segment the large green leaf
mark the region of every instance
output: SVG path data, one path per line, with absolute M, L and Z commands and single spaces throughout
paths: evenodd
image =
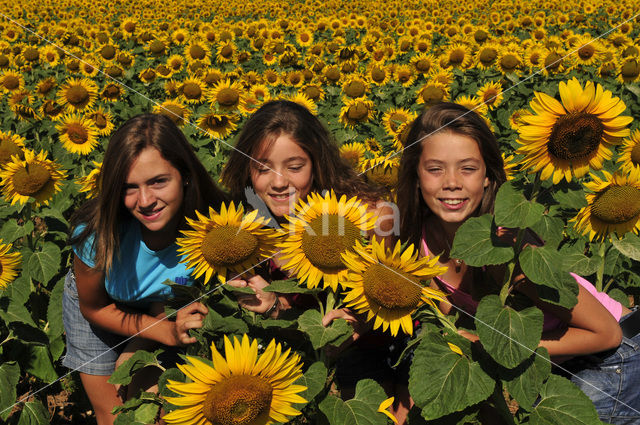
M 564 221 L 557 217 L 552 217 L 544 214 L 539 221 L 530 227 L 538 236 L 540 236 L 545 243 L 545 246 L 553 247 L 557 247 L 564 237 Z
M 540 401 L 532 411 L 529 419 L 531 425 L 589 425 L 601 423 L 595 408 L 590 399 L 577 387 L 567 379 L 556 375 L 551 375 L 543 387 L 540 396 Z
M 303 392 L 299 395 L 309 402 L 319 393 L 322 391 L 325 386 L 328 374 L 328 371 L 323 362 L 319 361 L 312 364 L 304 374 L 294 384 L 306 386 L 308 388 Z M 300 409 L 305 404 L 298 404 L 296 408 Z
M 32 345 L 29 347 L 30 357 L 27 366 L 25 370 L 46 383 L 51 383 L 56 380 L 58 376 L 54 368 L 49 346 L 37 345 Z
M 15 303 L 6 298 L 4 299 L 0 299 L 0 317 L 6 324 L 15 322 L 26 324 L 35 328 L 36 326 L 33 320 L 29 311 L 25 306 L 24 303 Z
M 18 223 L 16 219 L 11 219 L 6 221 L 0 230 L 0 239 L 2 239 L 4 243 L 12 243 L 16 240 L 25 236 L 31 233 L 34 229 L 34 225 L 32 221 L 28 221 L 22 225 Z
M 319 405 L 320 410 L 324 413 L 330 425 L 387 425 L 387 419 L 385 415 L 377 411 L 380 403 L 387 398 L 381 386 L 374 381 L 369 379 L 365 379 L 358 382 L 356 386 L 356 392 L 354 397 L 346 402 L 337 397 L 330 395 L 325 398 Z
M 118 367 L 112 374 L 108 381 L 109 383 L 113 384 L 128 385 L 131 381 L 134 374 L 145 367 L 150 366 L 160 366 L 157 357 L 162 351 L 161 349 L 152 352 L 141 350 L 136 351 L 133 355 Z
M 514 368 L 531 355 L 538 345 L 542 334 L 543 314 L 537 307 L 530 307 L 517 311 L 509 306 L 503 306 L 498 295 L 490 295 L 483 298 L 478 305 L 475 322 L 478 335 L 483 346 L 496 362 L 507 368 Z
M 502 226 L 512 228 L 524 228 L 531 227 L 539 221 L 543 215 L 545 207 L 539 203 L 527 200 L 523 194 L 521 189 L 514 188 L 514 183 L 506 182 L 500 188 L 496 196 L 494 211 L 495 211 L 495 222 L 498 226 Z
M 203 331 L 208 332 L 230 334 L 236 334 L 241 335 L 249 332 L 248 325 L 241 319 L 229 316 L 223 316 L 214 310 L 209 308 L 209 312 L 203 322 Z
M 640 237 L 630 232 L 628 232 L 622 239 L 618 239 L 612 236 L 611 241 L 613 245 L 618 251 L 624 255 L 637 261 L 640 261 Z
M 462 410 L 467 407 L 487 399 L 493 392 L 495 381 L 482 369 L 481 365 L 466 356 L 462 356 L 452 351 L 448 344 L 442 336 L 436 332 L 429 332 L 423 339 L 415 351 L 410 371 L 409 388 L 411 395 L 415 402 L 422 410 L 423 417 L 428 420 L 435 419 Z
M 269 286 L 263 288 L 263 291 L 267 292 L 288 293 L 286 294 L 299 293 L 307 293 L 320 292 L 320 289 L 309 289 L 304 286 L 300 286 L 297 280 L 289 279 L 291 280 L 278 280 L 271 282 Z
M 510 261 L 514 256 L 513 248 L 508 245 L 499 241 L 496 235 L 496 229 L 492 222 L 492 216 L 487 214 L 480 217 L 473 217 L 466 220 L 458 230 L 456 234 L 451 252 L 451 257 L 463 259 L 469 265 L 479 267 L 487 265 L 501 264 Z
M 572 308 L 577 302 L 578 287 L 576 281 L 568 273 L 563 271 L 563 265 L 561 257 L 555 249 L 548 247 L 539 247 L 527 246 L 522 251 L 519 257 L 521 267 L 526 277 L 538 286 L 538 295 L 545 301 L 567 308 Z
M 161 406 L 157 396 L 152 393 L 144 392 L 138 397 L 127 400 L 124 404 L 119 406 L 114 409 L 114 412 L 118 414 L 114 423 L 114 425 L 142 425 L 155 423 L 155 419 Z
M 20 414 L 20 418 L 17 425 L 45 425 L 49 424 L 49 413 L 46 407 L 39 401 L 34 401 L 26 402 L 23 406 L 22 410 Z
M 573 272 L 583 276 L 587 276 L 596 272 L 598 267 L 598 259 L 593 257 L 586 256 L 582 251 L 579 246 L 573 245 L 568 245 L 559 250 L 559 255 L 562 260 L 562 270 L 569 272 Z
M 48 328 L 47 333 L 50 339 L 58 336 L 62 334 L 64 330 L 62 319 L 62 298 L 63 294 L 65 277 L 63 276 L 56 284 L 51 292 L 47 312 Z
M 319 311 L 315 310 L 306 310 L 300 317 L 298 321 L 298 329 L 308 335 L 314 349 L 317 350 L 329 344 L 338 346 L 354 333 L 352 327 L 343 319 L 335 319 L 330 325 L 326 327 L 322 325 L 322 318 Z
M 525 410 L 530 411 L 538 396 L 542 388 L 544 381 L 548 378 L 551 373 L 551 363 L 546 348 L 539 347 L 526 361 L 520 364 L 517 368 L 509 370 L 502 378 L 508 393 L 518 402 L 519 406 Z
M 9 298 L 12 303 L 23 305 L 25 304 L 32 292 L 30 279 L 23 275 L 19 275 L 13 282 L 9 283 L 7 287 L 4 291 L 0 290 L 0 296 L 5 296 Z
M 0 365 L 0 387 L 3 391 L 0 391 L 0 419 L 6 420 L 10 414 L 17 397 L 16 387 L 20 378 L 20 366 L 15 362 L 6 362 Z
M 23 268 L 33 280 L 46 284 L 51 278 L 57 274 L 61 267 L 61 252 L 57 245 L 51 242 L 45 242 L 42 248 L 42 250 L 33 252 L 29 255 L 25 255 Z

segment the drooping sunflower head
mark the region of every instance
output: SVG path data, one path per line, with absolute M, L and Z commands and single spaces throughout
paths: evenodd
M 2 244 L 3 240 L 0 238 L 0 290 L 4 289 L 18 276 L 18 272 L 21 264 L 21 254 L 18 252 L 10 252 L 12 248 L 12 244 Z
M 383 242 L 378 242 L 374 236 L 367 247 L 357 242 L 353 251 L 343 254 L 342 259 L 348 270 L 343 286 L 347 289 L 344 302 L 358 312 L 367 314 L 367 321 L 374 319 L 374 329 L 382 328 L 385 332 L 388 328 L 393 336 L 397 335 L 400 328 L 406 334 L 412 335 L 413 331 L 412 313 L 425 302 L 435 307 L 434 300 L 445 300 L 445 294 L 424 284 L 434 277 L 442 274 L 448 269 L 437 265 L 438 257 L 418 259 L 419 252 L 411 245 L 403 251 L 399 240 L 393 250 L 386 249 Z
M 377 156 L 373 158 L 362 161 L 361 166 L 361 171 L 366 177 L 370 181 L 379 186 L 381 186 L 391 190 L 397 185 L 399 166 L 399 155 L 391 154 L 387 156 Z
M 397 135 L 401 126 L 408 122 L 412 122 L 416 118 L 416 114 L 404 108 L 392 108 L 383 115 L 382 121 L 385 129 L 388 135 L 393 136 Z
M 362 143 L 353 142 L 349 143 L 346 143 L 340 146 L 339 151 L 341 157 L 351 165 L 353 169 L 359 170 L 359 166 L 360 162 L 364 157 L 366 151 L 365 147 Z
M 418 89 L 417 94 L 417 98 L 416 102 L 419 104 L 424 104 L 427 108 L 441 102 L 448 96 L 449 92 L 448 88 L 445 85 L 433 82 L 429 82 Z
M 358 98 L 356 99 L 345 99 L 345 103 L 340 112 L 340 120 L 344 125 L 346 127 L 355 127 L 357 124 L 366 122 L 373 118 L 374 110 L 374 105 L 372 101 L 365 98 Z
M 13 205 L 17 203 L 26 204 L 32 197 L 35 201 L 35 206 L 47 205 L 54 194 L 60 191 L 62 187 L 62 181 L 66 176 L 66 172 L 61 170 L 58 164 L 45 158 L 47 153 L 43 151 L 37 154 L 29 149 L 24 149 L 24 160 L 14 155 L 11 161 L 5 164 L 4 168 L 0 169 L 0 185 L 6 200 Z
M 614 232 L 619 238 L 628 232 L 640 233 L 640 167 L 625 174 L 618 172 L 612 175 L 603 170 L 604 180 L 592 174 L 592 181 L 583 186 L 592 193 L 586 195 L 588 205 L 580 210 L 578 214 L 570 221 L 575 221 L 576 230 L 588 236 L 590 240 L 602 240 Z
M 373 228 L 376 219 L 371 212 L 367 212 L 367 206 L 355 197 L 348 199 L 343 195 L 339 200 L 332 190 L 323 196 L 315 193 L 308 195 L 307 202 L 300 200 L 293 216 L 286 216 L 288 223 L 283 224 L 286 235 L 284 240 L 279 245 L 283 260 L 287 262 L 283 266 L 283 270 L 290 270 L 297 275 L 301 283 L 306 283 L 308 288 L 316 288 L 322 279 L 324 288 L 329 287 L 336 292 L 339 283 L 347 271 L 341 260 L 341 254 L 353 248 L 356 242 L 362 238 L 362 233 Z
M 198 127 L 206 131 L 216 138 L 223 139 L 233 132 L 237 127 L 237 123 L 239 119 L 238 115 L 232 113 L 222 114 L 211 112 L 201 116 L 198 121 Z
M 223 203 L 219 213 L 210 207 L 208 217 L 197 212 L 197 220 L 187 218 L 187 222 L 193 230 L 181 231 L 185 237 L 177 239 L 178 250 L 184 257 L 182 261 L 190 268 L 194 269 L 192 273 L 196 279 L 205 274 L 204 283 L 208 283 L 214 272 L 218 275 L 220 282 L 226 282 L 228 272 L 239 274 L 247 272 L 262 261 L 275 253 L 275 246 L 279 238 L 279 233 L 275 230 L 266 226 L 269 220 L 259 216 L 256 209 L 244 215 L 244 208 L 240 203 L 237 208 L 232 201 L 228 207 Z
M 582 177 L 587 173 L 590 167 L 596 170 L 602 168 L 603 161 L 612 158 L 610 146 L 621 142 L 630 132 L 627 126 L 632 122 L 632 117 L 620 115 L 626 108 L 624 102 L 602 87 L 589 81 L 584 89 L 576 78 L 559 84 L 561 102 L 543 93 L 536 92 L 534 100 L 529 103 L 535 114 L 522 116 L 521 121 L 525 123 L 518 128 L 520 148 L 516 152 L 525 155 L 522 164 L 522 168 L 530 168 L 531 174 L 540 171 L 542 180 L 553 178 L 554 185 L 563 179 L 571 181 L 572 177 Z
M 267 346 L 263 353 L 258 355 L 258 340 L 251 341 L 245 333 L 240 342 L 235 336 L 232 343 L 225 334 L 224 338 L 225 358 L 219 353 L 213 342 L 211 346 L 212 362 L 206 362 L 199 358 L 187 356 L 187 364 L 178 364 L 178 368 L 193 382 L 184 383 L 170 380 L 167 387 L 178 394 L 178 397 L 164 397 L 169 403 L 179 407 L 162 418 L 169 424 L 236 425 L 269 425 L 275 423 L 287 423 L 291 417 L 301 414 L 292 404 L 307 403 L 299 394 L 307 388 L 293 383 L 302 376 L 302 362 L 300 356 L 289 349 L 283 352 L 282 345 L 272 340 Z
M 178 100 L 169 100 L 165 100 L 165 101 L 158 105 L 154 106 L 154 112 L 165 115 L 171 119 L 175 124 L 179 126 L 183 126 L 188 119 L 191 113 L 190 109 Z

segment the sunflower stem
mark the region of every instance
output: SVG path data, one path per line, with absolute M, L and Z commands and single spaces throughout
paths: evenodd
M 496 385 L 494 392 L 491 397 L 494 405 L 504 420 L 506 424 L 512 425 L 516 424 L 515 420 L 506 402 L 505 397 L 502 390 L 502 385 Z
M 507 265 L 507 271 L 504 278 L 502 287 L 500 293 L 500 298 L 502 305 L 505 305 L 506 300 L 511 291 L 511 284 L 516 263 L 522 248 L 522 245 L 524 237 L 525 229 L 518 229 L 518 231 L 514 248 L 515 253 L 514 257 Z
M 599 265 L 597 271 L 596 288 L 599 292 L 603 292 L 603 283 L 605 263 L 606 250 L 604 240 L 599 245 L 598 250 L 598 254 L 600 258 Z
M 535 203 L 540 192 L 541 183 L 540 172 L 539 172 L 535 174 L 530 200 Z
M 22 211 L 23 215 L 23 225 L 27 223 L 27 222 L 31 220 L 32 212 L 31 202 L 27 202 L 25 206 Z M 27 237 L 27 245 L 31 251 L 35 251 L 35 245 L 32 232 L 30 232 L 26 235 Z

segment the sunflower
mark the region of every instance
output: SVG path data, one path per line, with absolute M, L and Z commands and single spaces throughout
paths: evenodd
M 236 55 L 237 49 L 236 44 L 230 40 L 225 42 L 221 42 L 218 46 L 216 53 L 216 62 L 219 63 L 233 62 Z
M 525 65 L 531 68 L 539 68 L 543 66 L 543 60 L 545 51 L 541 46 L 535 45 L 525 51 L 524 58 Z
M 189 77 L 182 81 L 179 90 L 181 94 L 181 99 L 185 102 L 189 104 L 199 104 L 205 100 L 206 86 L 203 81 L 197 78 L 193 77 Z
M 101 100 L 105 100 L 111 102 L 117 102 L 121 98 L 124 93 L 124 90 L 121 85 L 114 82 L 107 82 L 100 93 Z
M 599 40 L 591 38 L 588 34 L 583 34 L 576 39 L 572 44 L 573 52 L 573 58 L 577 64 L 585 66 L 595 64 L 599 59 L 605 49 L 601 42 Z
M 374 106 L 372 101 L 365 98 L 359 98 L 355 99 L 347 99 L 344 105 L 341 109 L 340 116 L 340 120 L 345 126 L 354 127 L 359 123 L 363 123 L 368 121 L 373 118 L 374 110 Z
M 185 62 L 183 57 L 179 55 L 173 55 L 168 58 L 166 62 L 166 66 L 170 68 L 173 72 L 174 74 L 180 72 L 184 66 L 184 62 Z
M 342 85 L 342 94 L 349 98 L 357 98 L 365 96 L 369 90 L 369 85 L 365 79 L 357 75 L 353 75 L 346 78 Z
M 178 238 L 176 242 L 180 247 L 177 251 L 184 256 L 182 262 L 187 263 L 188 268 L 194 268 L 192 273 L 196 279 L 205 274 L 205 284 L 209 282 L 213 273 L 217 273 L 222 284 L 226 281 L 228 272 L 239 274 L 247 272 L 264 259 L 268 258 L 275 253 L 275 245 L 279 237 L 277 230 L 266 227 L 270 220 L 259 216 L 256 209 L 244 215 L 244 207 L 239 203 L 237 209 L 232 201 L 228 207 L 223 203 L 219 214 L 209 207 L 209 218 L 197 212 L 198 220 L 187 218 L 187 222 L 195 230 L 181 231 L 185 238 Z
M 440 291 L 432 289 L 423 283 L 443 273 L 448 269 L 437 265 L 438 257 L 418 259 L 419 253 L 412 244 L 403 251 L 399 240 L 393 250 L 386 249 L 383 242 L 378 242 L 373 235 L 370 245 L 364 246 L 357 241 L 353 252 L 348 252 L 342 255 L 342 259 L 348 270 L 346 279 L 342 281 L 346 291 L 344 302 L 358 313 L 367 313 L 367 321 L 374 319 L 373 329 L 389 330 L 394 337 L 400 329 L 408 335 L 413 335 L 413 322 L 410 315 L 425 302 L 435 308 L 434 300 L 441 301 L 446 300 L 446 295 Z
M 197 60 L 207 62 L 205 63 L 210 64 L 210 59 L 211 51 L 209 47 L 204 43 L 196 40 L 191 40 L 185 48 L 184 51 L 184 55 L 189 62 Z
M 523 122 L 522 117 L 529 115 L 533 115 L 532 114 L 529 110 L 525 109 L 519 109 L 515 111 L 514 111 L 510 117 L 509 116 L 509 121 L 511 129 L 516 130 L 521 126 L 526 124 L 527 123 Z
M 322 84 L 318 83 L 308 83 L 299 89 L 299 93 L 306 95 L 310 99 L 314 102 L 321 101 L 325 99 L 325 92 L 322 86 Z
M 466 44 L 456 43 L 447 49 L 443 56 L 444 60 L 445 67 L 460 68 L 467 69 L 472 63 L 473 57 L 469 48 Z
M 633 232 L 637 235 L 640 231 L 640 168 L 636 168 L 627 174 L 616 173 L 612 175 L 603 170 L 604 180 L 591 173 L 592 181 L 583 186 L 592 193 L 586 195 L 588 205 L 580 210 L 578 214 L 570 221 L 575 221 L 576 230 L 589 237 L 589 240 L 601 240 L 611 233 L 615 233 L 619 238 L 628 232 Z
M 2 244 L 3 240 L 0 238 L 0 290 L 6 289 L 9 283 L 13 281 L 18 275 L 18 271 L 21 264 L 21 254 L 18 252 L 8 252 L 12 249 L 12 244 Z
M 622 138 L 629 136 L 630 132 L 627 126 L 633 118 L 619 115 L 627 108 L 623 101 L 592 82 L 587 82 L 584 89 L 575 77 L 566 83 L 561 81 L 559 88 L 562 103 L 544 93 L 536 92 L 534 100 L 529 104 L 536 114 L 520 117 L 525 124 L 519 128 L 520 136 L 518 142 L 522 145 L 516 152 L 525 155 L 522 164 L 522 168 L 531 168 L 531 173 L 541 171 L 541 178 L 545 180 L 553 177 L 554 185 L 564 178 L 570 182 L 573 176 L 578 178 L 584 176 L 590 168 L 601 169 L 603 161 L 612 157 L 609 147 L 614 144 L 619 144 Z
M 339 149 L 340 155 L 351 167 L 355 169 L 359 169 L 360 162 L 364 157 L 366 151 L 365 146 L 361 143 L 352 142 L 341 145 Z
M 35 206 L 47 205 L 54 194 L 60 191 L 62 186 L 61 180 L 66 179 L 66 172 L 60 169 L 60 165 L 46 158 L 46 152 L 42 151 L 37 154 L 30 150 L 24 149 L 24 160 L 14 155 L 12 161 L 5 164 L 4 168 L 0 169 L 1 186 L 5 199 L 13 205 L 17 203 L 24 204 L 28 202 L 30 197 L 35 199 Z
M 508 155 L 508 156 L 503 153 L 501 153 L 504 165 L 504 170 L 508 181 L 514 179 L 514 174 L 518 171 L 519 167 L 519 163 L 514 161 L 514 155 Z
M 40 51 L 43 62 L 52 68 L 58 65 L 61 60 L 58 48 L 52 45 L 45 45 Z
M 91 199 L 97 197 L 99 189 L 98 186 L 98 179 L 102 164 L 101 162 L 92 161 L 94 167 L 87 176 L 79 178 L 75 182 L 82 187 L 79 190 L 80 193 L 86 193 L 86 199 Z
M 197 357 L 186 356 L 187 364 L 177 366 L 193 382 L 185 383 L 169 380 L 166 387 L 180 395 L 179 397 L 164 397 L 168 402 L 179 407 L 163 417 L 165 423 L 184 425 L 190 424 L 209 425 L 269 425 L 275 423 L 288 423 L 290 417 L 299 415 L 300 411 L 294 408 L 291 404 L 307 402 L 298 394 L 307 388 L 293 383 L 302 377 L 301 357 L 287 349 L 284 353 L 281 345 L 272 340 L 259 357 L 257 340 L 250 341 L 246 333 L 239 342 L 235 336 L 233 343 L 224 335 L 225 359 L 211 343 L 212 363 L 210 364 Z
M 496 63 L 500 71 L 504 74 L 512 73 L 517 71 L 523 64 L 521 55 L 517 46 L 510 45 L 501 49 Z
M 565 53 L 561 50 L 556 48 L 544 49 L 543 54 L 542 52 L 540 63 L 542 67 L 541 69 L 541 73 L 546 76 L 563 73 L 569 69 L 571 65 L 569 58 L 565 57 Z
M 282 267 L 285 270 L 291 270 L 309 288 L 316 288 L 322 279 L 324 289 L 329 287 L 335 292 L 346 275 L 346 269 L 341 260 L 341 254 L 353 248 L 355 242 L 363 237 L 363 232 L 373 229 L 376 219 L 371 212 L 367 212 L 367 206 L 355 197 L 348 199 L 344 194 L 339 200 L 333 190 L 323 196 L 311 192 L 306 201 L 300 200 L 296 206 L 294 215 L 285 217 L 288 222 L 283 224 L 286 237 L 279 245 L 281 249 L 281 259 L 286 262 Z
M 181 102 L 177 100 L 166 100 L 160 104 L 155 105 L 152 112 L 159 113 L 165 115 L 171 119 L 176 125 L 181 126 L 188 120 L 191 114 L 190 109 Z
M 484 116 L 488 111 L 487 104 L 483 103 L 482 99 L 477 96 L 460 95 L 455 99 L 455 103 L 463 106 L 470 110 L 475 112 L 479 115 Z
M 21 159 L 24 159 L 25 139 L 19 135 L 8 132 L 0 131 L 0 168 L 12 160 L 12 156 L 16 156 Z
M 619 67 L 619 72 L 617 80 L 624 84 L 627 83 L 637 82 L 640 78 L 640 58 L 635 56 L 630 56 L 621 60 Z
M 419 104 L 424 104 L 427 108 L 441 102 L 449 95 L 449 91 L 446 85 L 434 82 L 429 82 L 418 89 L 416 94 L 417 98 L 416 102 Z
M 168 48 L 168 43 L 161 38 L 153 38 L 150 42 L 146 44 L 145 48 L 151 55 L 156 57 L 160 57 L 165 55 Z
M 32 105 L 33 101 L 33 96 L 31 95 L 31 91 L 25 90 L 12 91 L 9 97 L 8 102 L 9 107 L 19 119 L 28 120 L 37 118 L 37 114 L 35 110 Z
M 371 64 L 368 69 L 366 75 L 369 81 L 374 84 L 378 86 L 383 86 L 387 84 L 391 77 L 392 72 L 390 72 L 389 68 L 381 64 Z
M 211 104 L 223 110 L 228 111 L 236 110 L 242 102 L 243 97 L 242 94 L 244 90 L 241 84 L 236 81 L 232 82 L 228 79 L 225 79 L 218 82 L 213 88 L 208 91 L 207 96 L 208 99 Z
M 100 107 L 91 110 L 86 113 L 85 117 L 91 120 L 96 128 L 98 135 L 102 136 L 106 136 L 110 135 L 114 128 L 113 117 L 110 111 L 106 111 L 102 106 L 98 106 Z
M 287 100 L 296 103 L 305 108 L 314 115 L 317 115 L 317 106 L 314 101 L 304 94 L 299 92 L 291 95 L 286 96 L 282 96 L 281 99 Z
M 399 65 L 395 67 L 393 72 L 393 76 L 396 81 L 400 83 L 403 87 L 407 87 L 411 86 L 414 82 L 417 76 L 414 72 L 414 69 L 409 65 Z
M 5 92 L 11 92 L 23 89 L 25 82 L 22 74 L 10 70 L 3 73 L 0 77 L 0 93 Z
M 636 129 L 632 135 L 627 139 L 624 139 L 621 150 L 620 155 L 617 161 L 620 165 L 624 173 L 625 172 L 630 172 L 635 169 L 640 169 L 640 129 Z M 0 140 L 2 137 L 0 134 Z M 0 161 L 1 163 L 1 156 Z
M 480 88 L 476 94 L 480 98 L 481 102 L 485 105 L 490 109 L 494 109 L 501 103 L 503 96 L 501 83 L 497 82 L 488 82 Z
M 58 92 L 58 102 L 65 107 L 68 112 L 80 112 L 93 106 L 97 97 L 98 89 L 96 83 L 86 78 L 78 79 L 71 78 L 66 80 L 64 84 L 60 88 Z
M 209 112 L 201 116 L 198 120 L 198 127 L 217 138 L 223 139 L 236 129 L 239 118 L 236 114 L 221 114 L 213 112 Z
M 69 114 L 62 117 L 56 127 L 63 146 L 68 152 L 84 155 L 89 154 L 99 142 L 97 138 L 98 134 L 98 130 L 91 119 L 78 114 Z
M 411 122 L 416 118 L 416 114 L 404 108 L 393 108 L 383 114 L 382 121 L 385 129 L 388 135 L 392 136 L 396 136 L 398 133 L 400 128 L 404 123 Z
M 434 56 L 430 54 L 424 53 L 419 53 L 411 58 L 410 63 L 414 68 L 416 72 L 420 74 L 425 75 L 430 71 L 435 64 L 436 60 Z
M 399 165 L 399 156 L 391 154 L 390 156 L 384 157 L 377 156 L 373 158 L 364 160 L 361 164 L 361 173 L 365 175 L 367 179 L 375 184 L 386 188 L 390 190 L 394 189 L 397 184 Z

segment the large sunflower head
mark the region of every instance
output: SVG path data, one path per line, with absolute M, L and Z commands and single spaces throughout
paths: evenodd
M 286 216 L 288 223 L 284 223 L 283 227 L 287 236 L 280 244 L 282 259 L 287 262 L 283 266 L 283 270 L 292 270 L 298 277 L 301 283 L 306 283 L 308 288 L 316 288 L 322 279 L 324 288 L 330 287 L 335 292 L 346 273 L 346 269 L 341 260 L 341 254 L 353 248 L 356 242 L 363 237 L 363 233 L 373 228 L 376 219 L 371 212 L 367 212 L 367 206 L 355 197 L 348 199 L 344 194 L 339 200 L 333 190 L 323 196 L 312 192 L 307 198 L 307 202 L 300 200 L 293 216 Z
M 58 102 L 62 105 L 66 107 L 68 112 L 79 112 L 92 107 L 96 100 L 98 92 L 98 87 L 94 81 L 87 79 L 76 79 L 70 78 L 60 88 L 58 92 Z
M 217 83 L 208 93 L 208 100 L 216 107 L 222 110 L 230 111 L 231 110 L 237 110 L 242 102 L 244 89 L 238 81 L 231 82 L 228 78 Z
M 25 84 L 23 76 L 19 73 L 14 71 L 8 70 L 3 73 L 0 77 L 0 92 L 11 92 L 23 89 Z
M 181 126 L 186 122 L 191 114 L 190 109 L 178 100 L 174 100 L 168 99 L 153 108 L 155 113 L 163 114 L 171 119 L 176 125 Z
M 198 220 L 186 219 L 193 230 L 181 231 L 185 237 L 177 239 L 178 250 L 184 257 L 182 261 L 186 263 L 188 267 L 194 269 L 192 273 L 196 279 L 205 274 L 205 284 L 211 279 L 213 273 L 217 273 L 220 281 L 225 283 L 228 272 L 239 274 L 247 272 L 263 260 L 275 254 L 275 247 L 280 234 L 275 230 L 266 226 L 269 220 L 259 216 L 256 209 L 244 215 L 244 208 L 240 203 L 237 208 L 232 201 L 228 207 L 223 203 L 219 213 L 210 207 L 208 217 L 197 212 Z
M 91 119 L 78 114 L 70 114 L 62 117 L 56 127 L 63 146 L 67 151 L 81 155 L 87 155 L 93 150 L 98 143 L 98 130 Z
M 18 156 L 20 159 L 24 159 L 25 139 L 19 135 L 8 132 L 4 132 L 0 131 L 0 167 L 12 160 L 12 156 Z
M 24 153 L 24 159 L 20 159 L 17 155 L 12 157 L 12 161 L 5 164 L 4 168 L 0 169 L 1 186 L 5 199 L 13 205 L 17 203 L 26 204 L 32 197 L 35 201 L 35 206 L 47 205 L 54 194 L 60 191 L 62 186 L 61 181 L 66 178 L 66 174 L 57 163 L 46 159 L 46 152 L 42 151 L 38 154 L 25 148 Z
M 21 254 L 18 252 L 10 252 L 12 248 L 12 244 L 2 244 L 3 240 L 0 238 L 0 290 L 5 289 L 11 281 L 12 282 L 18 275 L 18 271 L 21 264 Z
M 619 115 L 626 109 L 624 102 L 598 84 L 588 81 L 584 88 L 575 78 L 567 82 L 562 82 L 558 85 L 562 103 L 544 93 L 536 92 L 534 100 L 529 103 L 535 114 L 522 116 L 521 120 L 526 124 L 518 127 L 520 148 L 516 152 L 525 155 L 521 168 L 530 168 L 531 174 L 540 171 L 542 180 L 553 178 L 554 185 L 563 179 L 571 181 L 572 177 L 582 177 L 588 172 L 589 168 L 600 169 L 604 160 L 612 159 L 610 146 L 619 143 L 625 137 L 629 136 L 628 124 L 632 122 L 632 117 Z
M 406 123 L 411 122 L 416 118 L 416 114 L 404 108 L 392 108 L 386 112 L 383 116 L 382 121 L 385 129 L 388 135 L 392 136 L 396 136 L 399 132 L 402 125 Z
M 226 137 L 237 128 L 237 123 L 239 119 L 238 115 L 232 113 L 228 114 L 221 114 L 214 112 L 210 112 L 201 116 L 198 121 L 198 127 L 206 131 L 210 134 L 217 138 L 223 139 Z
M 596 239 L 601 240 L 610 234 L 615 233 L 619 238 L 629 231 L 638 234 L 640 231 L 640 167 L 625 174 L 619 172 L 612 175 L 603 170 L 604 180 L 592 174 L 593 180 L 585 184 L 585 188 L 592 192 L 586 195 L 588 205 L 580 210 L 576 217 L 570 221 L 575 221 L 575 229 L 588 236 L 590 240 Z
M 398 179 L 399 163 L 399 155 L 392 154 L 388 156 L 377 156 L 373 158 L 362 161 L 361 166 L 361 172 L 365 175 L 367 179 L 375 184 L 386 188 L 392 190 L 396 187 Z
M 345 303 L 359 313 L 367 313 L 367 321 L 374 319 L 374 329 L 380 328 L 384 331 L 389 330 L 394 337 L 401 328 L 404 333 L 412 335 L 413 329 L 412 313 L 425 302 L 435 307 L 434 300 L 445 300 L 446 295 L 440 291 L 432 289 L 425 283 L 434 277 L 442 274 L 448 269 L 437 265 L 438 257 L 418 259 L 419 252 L 411 245 L 403 251 L 399 240 L 393 250 L 385 249 L 384 242 L 378 242 L 374 236 L 367 247 L 357 242 L 353 252 L 344 253 L 342 259 L 348 270 L 346 277 L 342 282 L 346 290 Z
M 340 112 L 340 120 L 344 125 L 346 127 L 355 127 L 357 124 L 366 122 L 373 118 L 374 112 L 374 105 L 372 101 L 365 98 L 358 98 L 356 99 L 345 99 L 345 103 Z
M 211 348 L 212 356 L 212 363 L 196 357 L 186 356 L 187 364 L 177 366 L 192 382 L 185 383 L 169 380 L 167 387 L 179 395 L 178 397 L 164 397 L 169 402 L 179 408 L 163 416 L 164 421 L 169 424 L 234 425 L 269 425 L 275 423 L 287 423 L 290 418 L 301 413 L 291 405 L 307 401 L 298 394 L 307 388 L 293 383 L 302 376 L 302 362 L 300 356 L 289 349 L 283 352 L 283 347 L 272 340 L 261 355 L 258 354 L 258 340 L 250 341 L 246 333 L 240 341 L 234 336 L 233 344 L 225 334 L 224 338 L 225 358 L 220 354 L 212 342 Z

